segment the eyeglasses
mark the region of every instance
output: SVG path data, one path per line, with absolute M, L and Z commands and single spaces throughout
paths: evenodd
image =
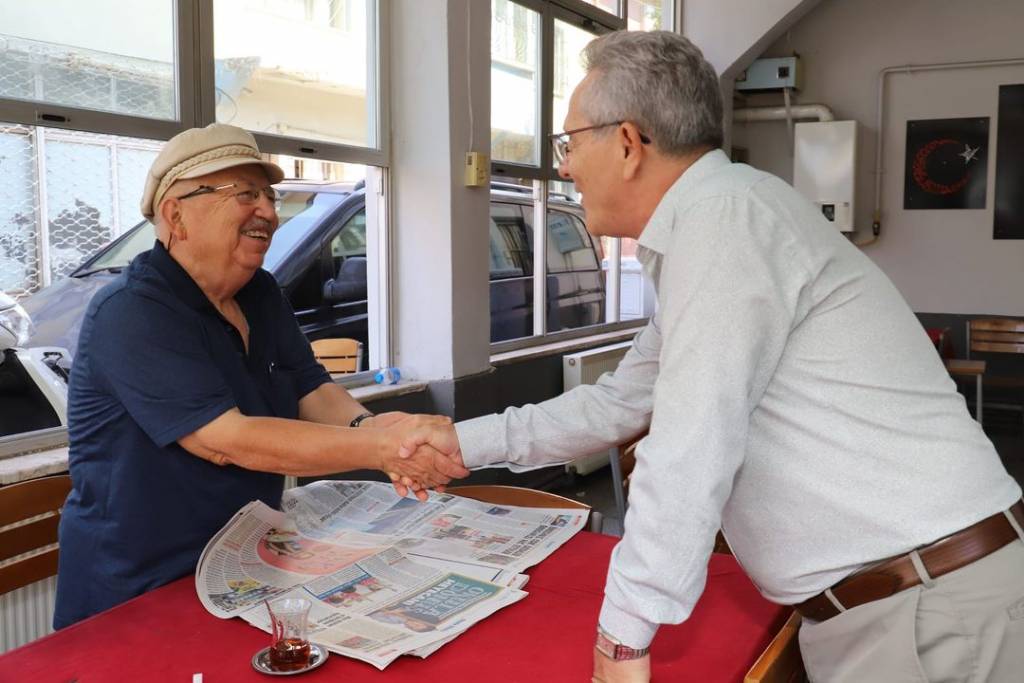
M 279 192 L 270 185 L 260 189 L 253 189 L 241 190 L 233 194 L 238 203 L 246 206 L 256 204 L 259 200 L 261 195 L 267 198 L 270 202 L 275 204 L 279 201 L 281 196 Z M 209 194 L 227 189 L 239 187 L 239 183 L 230 183 L 214 187 L 204 185 L 178 198 L 182 200 L 202 195 Z
M 548 136 L 553 148 L 554 158 L 557 164 L 561 165 L 567 161 L 570 152 L 569 143 L 572 135 L 590 130 L 622 125 L 626 121 L 617 121 L 606 123 L 588 126 L 553 134 Z M 640 132 L 640 139 L 642 144 L 650 144 L 652 139 Z

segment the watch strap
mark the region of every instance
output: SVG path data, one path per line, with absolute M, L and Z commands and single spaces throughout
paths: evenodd
M 618 661 L 637 659 L 646 656 L 649 652 L 649 647 L 641 648 L 632 648 L 623 644 L 598 627 L 595 646 L 597 650 L 610 659 Z
M 372 412 L 367 411 L 362 413 L 351 420 L 349 427 L 354 428 L 359 427 L 362 422 L 367 419 L 374 416 Z

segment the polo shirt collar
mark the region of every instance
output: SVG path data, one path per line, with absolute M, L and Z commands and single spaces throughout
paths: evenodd
M 212 307 L 212 303 L 186 270 L 171 256 L 161 242 L 157 240 L 149 256 L 148 264 L 156 270 L 166 281 L 175 295 L 191 308 L 198 310 Z M 252 277 L 235 296 L 240 303 L 248 303 L 256 278 Z
M 664 256 L 670 244 L 675 223 L 676 213 L 688 205 L 694 187 L 711 174 L 732 163 L 726 154 L 719 148 L 706 153 L 684 171 L 662 198 L 638 239 L 638 245 Z

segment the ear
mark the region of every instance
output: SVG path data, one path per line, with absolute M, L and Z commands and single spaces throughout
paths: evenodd
M 641 165 L 648 151 L 642 141 L 640 132 L 636 125 L 628 121 L 622 123 L 616 131 L 617 141 L 621 150 L 623 163 L 622 168 L 623 180 L 634 180 L 639 174 Z
M 176 198 L 163 198 L 159 207 L 159 216 L 163 225 L 167 226 L 170 233 L 176 241 L 182 241 L 187 239 L 187 236 L 182 214 L 182 203 Z

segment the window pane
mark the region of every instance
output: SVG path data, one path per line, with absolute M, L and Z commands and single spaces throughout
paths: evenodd
M 576 201 L 557 191 L 554 183 L 549 183 L 549 208 L 546 228 L 548 265 L 546 279 L 547 310 L 546 325 L 548 333 L 604 323 L 605 294 L 604 273 L 597 265 L 601 258 L 599 244 L 585 232 L 582 208 Z M 533 216 L 532 202 L 524 211 L 530 242 L 531 255 L 533 246 Z
M 612 14 L 617 16 L 621 16 L 621 12 L 619 8 L 619 0 L 583 0 L 586 4 L 592 5 Z
M 557 19 L 554 22 L 554 56 L 552 130 L 558 132 L 564 130 L 564 121 L 568 111 L 569 101 L 573 91 L 586 75 L 580 57 L 585 46 L 596 37 L 594 34 Z
M 116 0 L 49 0 L 45 2 L 4 2 L 0 15 L 0 97 L 36 101 L 151 118 L 177 120 L 178 112 L 175 96 L 175 25 L 173 0 L 139 0 L 135 3 Z
M 674 24 L 673 17 L 674 0 L 628 0 L 628 14 L 627 29 L 632 30 L 672 30 Z
M 374 277 L 374 269 L 369 265 L 374 253 L 372 241 L 376 239 L 376 231 L 367 222 L 368 209 L 365 182 L 369 169 L 365 166 L 274 155 L 270 159 L 282 167 L 289 178 L 276 186 L 281 194 L 278 213 L 281 222 L 265 258 L 264 267 L 273 274 L 286 293 L 301 329 L 310 340 L 339 337 L 356 339 L 364 345 L 364 359 L 370 358 L 369 330 L 377 321 L 376 289 L 368 278 Z M 378 200 L 377 193 L 369 193 L 372 202 Z
M 162 143 L 158 141 L 39 128 L 0 124 L 0 162 L 4 170 L 4 182 L 0 190 L 0 288 L 17 296 L 24 296 L 67 275 L 101 247 L 142 220 L 139 207 L 146 172 Z
M 216 108 L 216 119 L 257 132 L 360 146 L 375 146 L 376 93 L 368 91 L 368 83 L 373 83 L 376 58 L 367 59 L 368 45 L 374 45 L 376 0 L 214 0 Z
M 491 63 L 491 157 L 496 160 L 532 165 L 539 165 L 539 106 L 540 14 L 508 0 L 492 0 Z

